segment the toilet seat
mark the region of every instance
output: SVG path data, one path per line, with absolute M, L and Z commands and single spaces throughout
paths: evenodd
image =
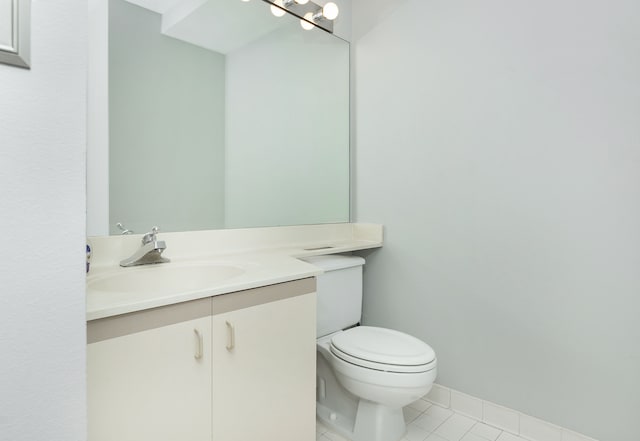
M 360 326 L 335 334 L 331 339 L 330 350 L 335 356 L 348 363 L 365 368 L 388 372 L 405 373 L 418 373 L 430 371 L 435 368 L 436 362 L 435 352 L 430 346 L 418 339 L 398 331 L 384 328 Z

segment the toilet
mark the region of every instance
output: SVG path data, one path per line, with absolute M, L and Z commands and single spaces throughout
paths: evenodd
M 318 418 L 333 431 L 353 441 L 398 441 L 406 434 L 406 426 L 402 408 L 425 395 L 431 388 L 436 376 L 436 357 L 432 348 L 421 340 L 401 332 L 380 327 L 359 326 L 362 308 L 362 270 L 365 260 L 358 256 L 328 255 L 301 259 L 321 268 L 326 272 L 317 278 L 317 397 L 316 410 Z

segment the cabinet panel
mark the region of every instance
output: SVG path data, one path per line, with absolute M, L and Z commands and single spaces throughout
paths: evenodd
M 211 317 L 208 316 L 91 343 L 87 348 L 88 370 L 88 416 L 90 441 L 211 441 Z M 202 350 L 198 359 L 199 339 L 202 339 Z
M 315 292 L 233 311 L 216 314 L 216 297 L 213 304 L 213 441 L 244 441 L 267 440 L 315 441 L 315 332 L 316 303 Z M 233 343 L 233 349 L 227 349 Z

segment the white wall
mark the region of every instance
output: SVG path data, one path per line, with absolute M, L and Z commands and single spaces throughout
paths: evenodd
M 428 341 L 438 353 L 440 383 L 607 441 L 636 441 L 640 432 L 640 326 L 637 319 L 640 300 L 640 3 L 631 0 L 599 1 L 394 1 L 385 15 L 371 16 L 371 1 L 355 0 L 354 4 L 357 158 L 356 220 L 386 224 L 385 248 L 370 254 L 365 272 L 365 323 L 395 327 Z
M 2 234 L 2 254 L 0 271 L 0 439 L 15 441 L 59 441 L 82 440 L 86 438 L 85 407 L 85 331 L 84 264 L 85 230 L 85 190 L 87 2 L 80 0 L 53 1 L 35 0 L 32 5 L 32 70 L 24 70 L 0 64 L 0 230 Z

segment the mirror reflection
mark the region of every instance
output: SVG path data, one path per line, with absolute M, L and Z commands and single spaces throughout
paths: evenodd
M 238 0 L 214 0 L 194 2 L 177 17 L 171 9 L 162 13 L 162 2 L 135 0 L 109 0 L 109 233 L 120 234 L 118 223 L 138 234 L 157 224 L 164 231 L 175 231 L 342 222 L 349 221 L 349 48 L 346 42 L 319 29 L 302 31 L 298 20 L 291 16 L 273 17 L 266 2 L 242 2 Z

